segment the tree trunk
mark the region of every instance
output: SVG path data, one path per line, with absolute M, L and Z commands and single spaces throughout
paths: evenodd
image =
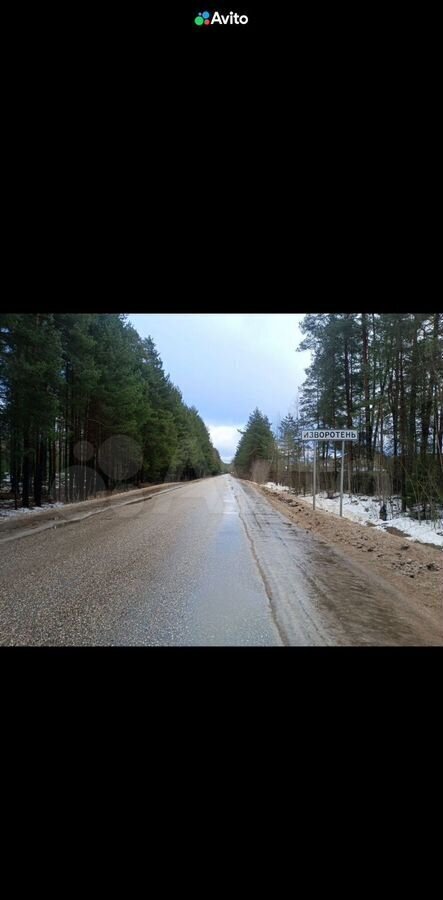
M 30 439 L 29 430 L 25 429 L 23 433 L 23 439 L 24 443 L 23 452 L 23 473 L 22 496 L 22 506 L 29 509 L 30 481 L 30 445 L 29 447 Z
M 345 380 L 346 413 L 346 423 L 348 428 L 352 428 L 352 404 L 351 387 L 350 368 L 348 342 L 348 339 L 346 335 L 344 342 L 344 358 Z M 351 494 L 352 490 L 352 444 L 350 442 L 348 452 L 348 464 L 347 468 L 348 478 L 348 494 Z
M 400 431 L 401 453 L 401 494 L 402 512 L 406 512 L 407 508 L 406 485 L 407 467 L 406 469 L 407 459 L 407 446 L 406 423 L 406 410 L 405 395 L 404 370 L 403 347 L 401 347 L 400 354 Z
M 34 500 L 36 506 L 41 507 L 42 503 L 42 486 L 43 444 L 40 438 L 37 436 L 36 445 L 35 476 L 34 479 Z

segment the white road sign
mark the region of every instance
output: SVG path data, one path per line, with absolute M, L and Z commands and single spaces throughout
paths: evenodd
M 334 429 L 330 430 L 302 430 L 302 440 L 338 440 L 342 441 L 349 440 L 358 440 L 358 433 L 356 430 L 348 429 Z

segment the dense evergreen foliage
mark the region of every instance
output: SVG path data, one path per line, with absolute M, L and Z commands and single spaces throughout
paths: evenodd
M 122 314 L 44 314 L 0 314 L 0 477 L 9 484 L 17 503 L 41 505 L 43 499 L 70 501 L 85 499 L 101 490 L 126 485 L 198 478 L 219 474 L 223 468 L 218 452 L 213 448 L 207 428 L 195 408 L 186 406 L 179 391 L 165 374 L 160 356 L 151 338 L 142 339 Z
M 300 393 L 299 409 L 295 417 L 288 413 L 272 436 L 269 422 L 258 409 L 254 411 L 242 436 L 234 461 L 234 470 L 237 475 L 259 481 L 269 478 L 288 484 L 299 490 L 311 490 L 314 445 L 301 441 L 302 427 L 338 428 L 350 426 L 359 432 L 358 442 L 345 444 L 345 488 L 349 492 L 375 494 L 385 497 L 400 493 L 403 510 L 415 510 L 417 515 L 436 516 L 443 501 L 443 313 L 353 314 L 307 314 L 300 325 L 304 338 L 298 349 L 312 351 L 312 361 Z M 338 487 L 341 462 L 341 443 L 320 441 L 315 445 L 318 458 L 318 488 L 334 491 Z
M 308 314 L 300 327 L 306 336 L 298 349 L 311 349 L 313 357 L 302 392 L 300 424 L 324 427 L 354 427 L 360 431 L 359 443 L 347 445 L 346 462 L 348 490 L 371 492 L 386 491 L 382 480 L 387 478 L 388 490 L 401 494 L 403 509 L 416 506 L 424 508 L 443 501 L 443 314 L 439 313 L 347 314 Z M 323 441 L 319 446 L 320 462 L 327 466 L 329 457 L 337 450 Z
M 270 476 L 272 463 L 275 453 L 275 441 L 268 418 L 262 414 L 257 407 L 250 416 L 246 427 L 242 434 L 233 462 L 234 473 L 241 477 L 261 481 Z

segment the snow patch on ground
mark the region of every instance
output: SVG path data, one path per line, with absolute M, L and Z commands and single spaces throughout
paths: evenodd
M 0 524 L 2 519 L 4 520 L 11 518 L 30 515 L 65 506 L 64 502 L 57 502 L 52 504 L 47 503 L 42 505 L 41 507 L 27 508 L 19 507 L 17 510 L 13 509 L 0 509 Z
M 382 531 L 391 526 L 405 533 L 405 537 L 423 543 L 432 544 L 443 548 L 443 521 L 432 522 L 420 522 L 400 512 L 401 508 L 400 498 L 394 497 L 392 503 L 386 503 L 388 517 L 385 523 L 379 517 L 381 502 L 379 498 L 367 497 L 363 495 L 350 496 L 345 494 L 343 498 L 343 517 L 357 522 L 363 525 L 371 525 Z M 325 493 L 322 492 L 316 495 L 316 508 L 338 516 L 340 512 L 340 499 L 339 495 L 332 499 L 328 499 Z M 264 486 L 276 493 L 290 491 L 288 487 L 269 482 Z M 307 503 L 312 507 L 312 494 L 301 495 L 293 494 L 298 500 Z
M 436 525 L 431 522 L 420 522 L 402 515 L 397 519 L 391 520 L 394 527 L 402 531 L 413 540 L 423 543 L 432 544 L 443 548 L 443 534 L 442 523 Z M 385 524 L 389 525 L 389 522 Z

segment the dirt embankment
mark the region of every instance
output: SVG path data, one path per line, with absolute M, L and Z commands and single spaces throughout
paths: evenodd
M 408 540 L 404 537 L 378 531 L 375 527 L 365 526 L 321 510 L 314 510 L 309 502 L 290 494 L 278 495 L 264 487 L 255 485 L 266 497 L 273 507 L 280 511 L 297 525 L 362 565 L 367 566 L 369 571 L 374 571 L 395 587 L 414 599 L 419 605 L 443 612 L 443 550 Z

